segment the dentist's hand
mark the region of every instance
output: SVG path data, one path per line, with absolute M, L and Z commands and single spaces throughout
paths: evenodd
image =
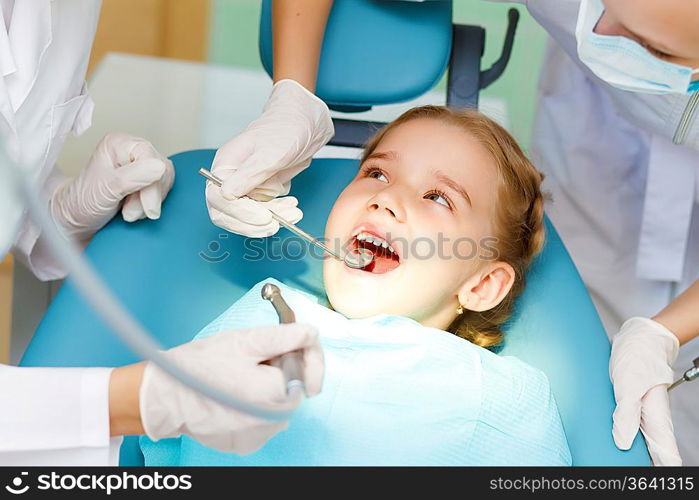
M 275 84 L 261 116 L 250 124 L 245 131 L 221 147 L 215 157 L 210 171 L 224 181 L 221 188 L 208 183 L 206 195 L 210 218 L 218 226 L 229 231 L 252 237 L 270 236 L 278 231 L 280 225 L 273 220 L 267 209 L 271 210 L 294 223 L 302 219 L 302 211 L 296 207 L 297 201 L 294 197 L 276 198 L 289 194 L 291 179 L 310 165 L 312 156 L 333 137 L 334 129 L 328 108 L 324 102 L 293 80 L 285 79 Z M 246 195 L 253 200 L 239 199 Z
M 68 179 L 57 187 L 50 199 L 50 209 L 54 218 L 68 234 L 81 241 L 85 241 L 101 228 L 121 209 L 124 220 L 131 222 L 147 217 L 151 219 L 159 219 L 161 204 L 172 186 L 174 179 L 174 170 L 171 162 L 158 153 L 147 140 L 118 133 L 112 133 L 105 136 L 98 145 L 87 165 L 77 177 Z
M 165 352 L 165 356 L 188 372 L 247 403 L 275 410 L 291 410 L 300 402 L 291 402 L 286 396 L 284 378 L 280 369 L 264 362 L 291 351 L 302 350 L 307 395 L 312 396 L 320 392 L 324 368 L 322 351 L 314 327 L 294 323 L 266 327 L 229 331 L 182 345 Z M 146 434 L 154 440 L 187 434 L 205 445 L 222 451 L 246 454 L 256 451 L 271 437 L 288 426 L 286 422 L 268 421 L 228 408 L 184 386 L 164 372 L 150 361 L 145 368 L 140 391 L 140 406 L 141 420 Z
M 667 388 L 673 381 L 673 371 L 671 366 L 677 357 L 680 343 L 673 333 L 657 322 L 647 318 L 635 317 L 626 321 L 612 340 L 612 350 L 610 362 L 610 372 L 617 404 L 613 417 L 613 437 L 617 447 L 624 450 L 629 449 L 640 427 L 645 439 L 654 465 L 681 465 L 682 461 L 676 444 L 669 403 Z

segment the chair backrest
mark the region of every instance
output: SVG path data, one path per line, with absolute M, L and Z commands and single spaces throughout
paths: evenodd
M 377 0 L 335 0 L 327 24 L 320 61 L 316 92 L 330 107 L 336 106 L 346 110 L 354 108 L 363 109 L 376 105 L 406 101 L 421 95 L 435 86 L 446 70 L 451 52 L 452 32 L 452 1 L 409 2 Z M 259 43 L 262 62 L 268 73 L 272 75 L 272 49 L 271 0 L 263 0 Z

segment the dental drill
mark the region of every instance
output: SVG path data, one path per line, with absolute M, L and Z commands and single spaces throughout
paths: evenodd
M 363 268 L 369 265 L 374 259 L 374 255 L 372 251 L 365 248 L 359 248 L 351 252 L 347 252 L 343 258 L 324 244 L 292 223 L 279 216 L 270 210 L 272 217 L 281 225 L 313 244 L 317 246 L 335 258 L 343 262 L 350 267 L 357 269 Z M 198 172 L 218 187 L 222 187 L 222 181 L 208 170 L 201 167 Z
M 693 367 L 687 370 L 683 375 L 683 376 L 668 387 L 668 392 L 685 382 L 689 382 L 694 380 L 699 377 L 699 356 L 693 360 Z
M 303 377 L 302 362 L 302 352 L 297 350 L 292 352 L 286 353 L 279 357 L 279 365 L 284 377 L 287 394 L 293 399 L 305 393 L 305 383 Z M 294 312 L 288 305 L 281 295 L 280 289 L 275 285 L 267 282 L 261 289 L 261 295 L 263 299 L 270 301 L 278 315 L 280 324 L 285 324 L 294 323 L 296 320 Z

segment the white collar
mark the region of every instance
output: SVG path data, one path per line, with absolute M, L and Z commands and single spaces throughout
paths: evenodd
M 0 56 L 2 60 L 0 67 L 3 73 L 8 94 L 12 107 L 16 111 L 25 100 L 35 82 L 42 58 L 52 40 L 52 25 L 51 6 L 52 0 L 15 1 L 9 32 L 0 29 Z

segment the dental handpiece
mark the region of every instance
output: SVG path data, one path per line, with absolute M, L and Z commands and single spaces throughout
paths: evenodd
M 280 369 L 284 375 L 287 394 L 290 395 L 296 391 L 305 392 L 305 383 L 303 377 L 302 362 L 302 352 L 297 350 L 281 355 L 279 359 Z M 280 324 L 295 323 L 295 314 L 282 297 L 280 290 L 277 286 L 267 282 L 262 288 L 261 293 L 263 299 L 270 301 L 278 315 Z
M 676 381 L 668 387 L 668 391 L 672 390 L 686 381 L 689 382 L 694 380 L 699 377 L 699 357 L 693 360 L 693 367 L 686 371 L 681 378 Z
M 363 248 L 359 248 L 351 252 L 347 252 L 343 258 L 324 244 L 292 223 L 279 216 L 270 210 L 272 217 L 281 225 L 320 248 L 332 256 L 353 268 L 360 269 L 365 267 L 373 261 L 374 255 L 370 250 Z M 198 172 L 203 176 L 216 185 L 220 187 L 223 183 L 220 179 L 208 170 L 204 168 L 200 168 Z

